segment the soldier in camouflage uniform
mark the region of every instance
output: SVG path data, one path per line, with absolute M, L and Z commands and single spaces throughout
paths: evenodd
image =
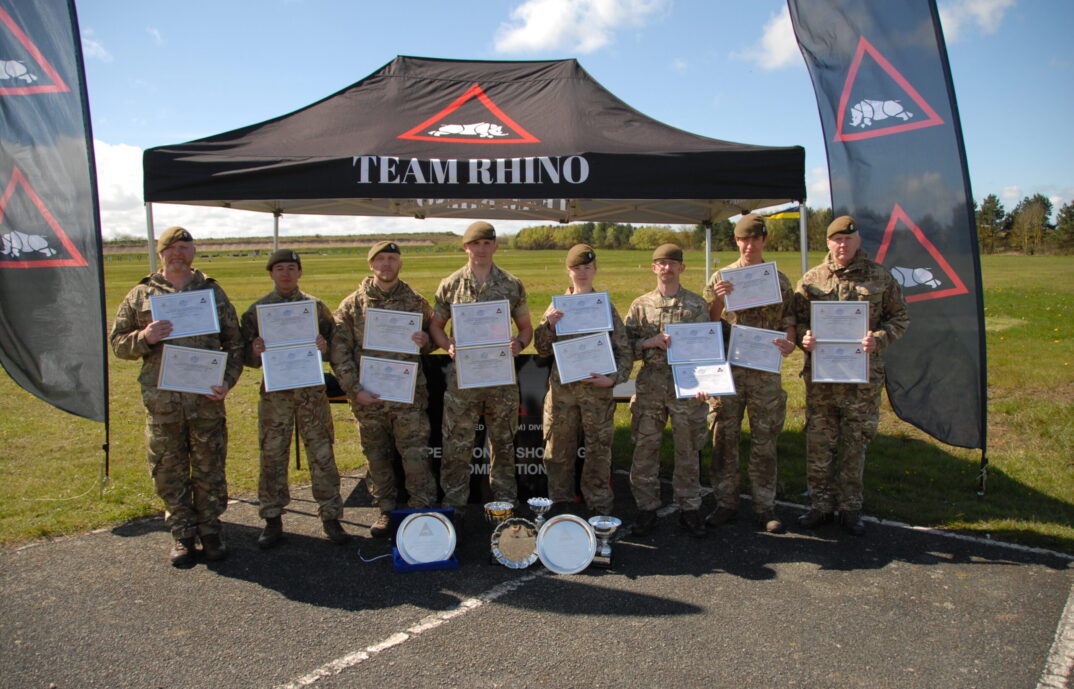
M 710 403 L 714 420 L 713 448 L 710 476 L 716 500 L 716 510 L 705 519 L 706 526 L 716 527 L 735 519 L 739 500 L 739 440 L 743 417 L 748 408 L 751 435 L 751 446 L 748 468 L 756 522 L 769 533 L 783 532 L 783 524 L 775 515 L 777 467 L 777 441 L 784 424 L 787 394 L 782 388 L 781 374 L 734 366 L 732 370 L 736 395 L 714 397 Z M 725 297 L 735 289 L 718 271 L 712 276 L 704 292 L 711 321 L 723 319 L 727 329 L 735 324 L 785 332 L 785 338 L 773 338 L 773 344 L 785 358 L 794 351 L 796 339 L 792 284 L 783 272 L 776 271 L 782 299 L 779 303 L 732 311 L 725 311 Z M 758 214 L 743 215 L 734 228 L 734 238 L 740 252 L 740 258 L 725 268 L 730 269 L 763 263 L 767 231 L 763 220 Z
M 798 519 L 803 528 L 814 528 L 832 519 L 834 510 L 838 509 L 842 526 L 853 535 L 863 535 L 865 529 L 861 517 L 865 452 L 877 432 L 881 394 L 884 382 L 884 362 L 879 353 L 903 334 L 908 326 L 909 318 L 899 285 L 886 268 L 870 260 L 860 248 L 862 241 L 852 217 L 842 216 L 832 221 L 827 230 L 828 254 L 823 263 L 807 272 L 798 283 L 795 298 L 801 345 L 806 354 L 803 376 L 806 382 L 807 477 L 812 501 L 812 508 Z M 870 375 L 868 384 L 811 383 L 811 353 L 817 345 L 810 327 L 810 303 L 814 301 L 867 301 L 869 305 L 869 331 L 860 344 L 870 355 Z M 841 460 L 835 460 L 839 444 L 843 446 Z
M 383 241 L 373 245 L 366 256 L 372 274 L 363 280 L 357 290 L 344 299 L 335 312 L 335 333 L 330 350 L 331 364 L 350 402 L 360 434 L 360 442 L 368 462 L 371 491 L 380 513 L 370 530 L 373 536 L 386 536 L 389 532 L 391 511 L 397 508 L 397 492 L 393 462 L 395 451 L 401 456 L 409 509 L 430 508 L 436 500 L 436 485 L 429 463 L 429 446 L 428 391 L 418 354 L 363 349 L 363 344 L 368 308 L 410 312 L 414 315 L 414 331 L 411 338 L 420 350 L 426 352 L 430 349 L 430 339 L 426 331 L 432 312 L 427 300 L 398 278 L 402 265 L 401 252 L 395 242 Z M 418 363 L 413 404 L 384 400 L 359 384 L 360 362 L 363 355 Z
M 564 511 L 566 503 L 574 503 L 575 475 L 579 430 L 585 434 L 585 457 L 581 479 L 581 491 L 589 510 L 596 514 L 612 514 L 613 496 L 610 484 L 615 403 L 612 393 L 613 386 L 629 379 L 633 364 L 633 353 L 627 340 L 625 328 L 616 309 L 610 305 L 613 327 L 610 336 L 618 370 L 608 375 L 592 374 L 589 378 L 565 384 L 561 382 L 557 366 L 552 368 L 548 389 L 543 404 L 543 426 L 545 449 L 543 461 L 548 478 L 549 496 L 555 504 L 553 511 Z M 569 249 L 566 260 L 567 272 L 572 282 L 566 294 L 580 294 L 594 291 L 593 282 L 597 269 L 596 254 L 589 245 L 579 244 Z M 564 313 L 550 305 L 535 332 L 535 347 L 539 356 L 548 357 L 554 354 L 554 341 L 570 339 L 579 335 L 557 336 L 555 327 Z
M 264 550 L 278 543 L 282 536 L 282 511 L 290 502 L 288 470 L 292 433 L 296 423 L 306 449 L 311 477 L 313 498 L 318 502 L 324 533 L 336 544 L 346 544 L 349 539 L 339 521 L 343 512 L 343 502 L 340 493 L 340 478 L 333 452 L 334 428 L 324 385 L 268 392 L 262 382 L 258 407 L 260 466 L 258 495 L 259 514 L 266 523 L 257 545 Z M 270 256 L 267 267 L 276 289 L 251 305 L 242 316 L 240 325 L 244 343 L 244 360 L 247 366 L 258 368 L 262 365 L 261 355 L 267 348 L 259 333 L 257 306 L 309 300 L 313 302 L 318 330 L 315 346 L 325 355 L 334 329 L 332 314 L 322 301 L 301 291 L 298 286 L 302 273 L 300 256 L 294 251 L 281 248 Z
M 119 307 L 109 338 L 116 357 L 143 361 L 139 378 L 147 418 L 146 433 L 147 455 L 155 490 L 166 506 L 166 523 L 175 541 L 168 556 L 175 567 L 193 564 L 195 557 L 195 537 L 201 541 L 203 556 L 210 561 L 225 558 L 227 550 L 221 538 L 220 517 L 227 507 L 226 461 L 227 433 L 224 399 L 242 372 L 242 343 L 237 315 L 221 286 L 192 266 L 196 251 L 192 235 L 182 227 L 170 227 L 156 242 L 162 268 L 141 280 L 127 295 Z M 150 296 L 211 289 L 215 299 L 220 332 L 172 339 L 168 344 L 227 352 L 227 358 L 222 386 L 214 386 L 212 394 L 198 394 L 157 389 L 157 382 L 162 362 L 163 340 L 172 333 L 172 322 L 152 319 Z
M 461 528 L 468 498 L 471 460 L 477 420 L 484 414 L 491 454 L 490 486 L 495 499 L 514 503 L 518 497 L 515 471 L 514 438 L 518 423 L 519 390 L 517 384 L 459 389 L 455 367 L 449 369 L 443 408 L 443 452 L 440 477 L 445 506 L 455 508 L 456 526 Z M 517 356 L 531 342 L 533 331 L 525 288 L 519 279 L 494 265 L 493 256 L 497 247 L 495 231 L 491 224 L 479 221 L 470 225 L 463 236 L 463 247 L 468 256 L 467 264 L 440 282 L 435 295 L 434 313 L 429 331 L 436 345 L 444 349 L 454 360 L 455 354 L 454 338 L 447 337 L 444 326 L 451 319 L 451 304 L 506 300 L 518 332 L 510 344 L 512 355 Z
M 677 399 L 667 352 L 671 336 L 663 331 L 666 324 L 708 321 L 708 308 L 702 297 L 681 287 L 680 277 L 685 268 L 681 247 L 667 243 L 653 251 L 651 268 L 657 277 L 657 288 L 633 301 L 625 322 L 633 358 L 644 361 L 636 380 L 636 393 L 631 401 L 632 435 L 635 446 L 630 475 L 632 491 L 640 513 L 631 530 L 635 535 L 646 536 L 655 525 L 660 501 L 659 467 L 662 435 L 670 415 L 675 455 L 673 478 L 674 498 L 680 509 L 680 523 L 693 537 L 705 537 L 705 528 L 700 517 L 699 453 L 706 440 L 706 396 L 700 392 L 697 398 Z

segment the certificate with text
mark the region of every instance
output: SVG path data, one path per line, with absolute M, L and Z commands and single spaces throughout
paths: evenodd
M 364 389 L 379 396 L 383 400 L 413 404 L 419 363 L 407 361 L 367 356 L 360 356 L 359 384 Z
M 673 365 L 672 370 L 677 398 L 694 398 L 698 392 L 703 392 L 709 396 L 726 396 L 736 394 L 735 386 L 730 364 L 724 363 L 693 363 Z
M 607 374 L 615 372 L 617 368 L 608 332 L 603 332 L 554 342 L 553 347 L 556 365 L 562 383 L 568 383 L 588 378 L 593 374 Z
M 285 345 L 311 343 L 315 341 L 318 334 L 316 304 L 311 300 L 296 301 L 257 305 L 256 311 L 259 333 L 266 347 Z
M 553 307 L 563 312 L 563 317 L 555 324 L 555 332 L 559 335 L 596 332 L 613 330 L 613 323 L 610 298 L 607 292 L 600 291 L 581 294 L 553 295 L 552 300 Z
M 718 321 L 666 324 L 663 331 L 671 337 L 667 353 L 667 359 L 669 364 L 709 361 L 716 362 L 724 362 L 726 357 L 724 349 L 722 322 Z
M 812 383 L 869 383 L 869 356 L 860 343 L 850 342 L 837 342 L 835 343 L 818 343 L 811 355 Z
M 419 354 L 419 347 L 412 338 L 415 333 L 422 330 L 423 317 L 420 313 L 373 308 L 366 308 L 362 348 L 373 350 L 413 354 Z
M 510 309 L 508 300 L 498 300 L 496 301 L 451 304 L 452 332 L 457 347 L 507 342 L 512 339 Z
M 780 373 L 783 360 L 782 353 L 773 341 L 777 339 L 787 339 L 784 332 L 747 326 L 733 325 L 731 331 L 728 362 L 736 366 L 775 373 Z
M 514 360 L 509 343 L 492 345 L 458 348 L 455 353 L 455 364 L 458 387 L 462 389 L 487 387 L 514 384 L 516 380 Z
M 810 303 L 811 309 L 811 322 L 810 329 L 814 338 L 822 342 L 859 342 L 868 334 L 869 314 L 869 301 L 814 301 Z
M 172 330 L 165 340 L 219 332 L 220 329 L 214 292 L 210 289 L 154 295 L 150 295 L 150 307 L 153 320 L 171 322 Z
M 760 264 L 724 269 L 720 271 L 720 278 L 733 284 L 734 290 L 724 297 L 726 310 L 733 311 L 782 302 L 782 295 L 775 262 L 765 262 Z
M 159 389 L 208 395 L 213 393 L 212 386 L 222 386 L 227 360 L 227 353 L 222 351 L 208 350 L 165 344 L 162 350 L 162 358 L 157 385 Z
M 265 390 L 270 392 L 282 390 L 316 386 L 325 384 L 321 353 L 314 344 L 278 346 L 267 349 L 261 354 L 263 378 Z

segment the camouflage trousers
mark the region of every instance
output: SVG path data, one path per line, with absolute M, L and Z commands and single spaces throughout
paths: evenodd
M 476 427 L 479 417 L 484 414 L 488 443 L 491 449 L 490 486 L 495 500 L 517 502 L 517 484 L 515 474 L 514 436 L 518 425 L 519 389 L 517 384 L 459 390 L 453 366 L 444 396 L 442 426 L 443 448 L 440 478 L 444 506 L 464 509 L 469 499 L 469 485 Z
M 584 433 L 584 462 L 581 477 L 581 491 L 588 508 L 595 513 L 609 514 L 613 507 L 613 496 L 610 484 L 615 403 L 610 388 L 598 388 L 582 383 L 564 384 L 552 381 L 543 402 L 543 430 L 545 445 L 543 462 L 548 478 L 549 498 L 555 502 L 575 502 L 575 469 L 579 448 L 579 432 Z
M 401 457 L 409 508 L 415 509 L 432 507 L 436 500 L 436 483 L 430 467 L 428 442 L 430 433 L 430 424 L 425 406 L 387 401 L 367 406 L 351 403 L 360 435 L 360 444 L 368 462 L 371 493 L 378 508 L 384 513 L 397 509 L 398 495 L 394 465 L 396 453 Z
M 323 386 L 273 392 L 261 392 L 258 408 L 259 420 L 260 470 L 258 494 L 260 518 L 278 517 L 290 501 L 288 474 L 292 437 L 296 424 L 306 450 L 306 459 L 310 470 L 312 495 L 319 505 L 319 515 L 322 520 L 339 519 L 343 513 L 343 504 L 340 492 L 340 478 L 333 452 L 334 428 L 327 398 Z
M 646 365 L 639 372 L 636 384 L 636 393 L 630 404 L 632 420 L 632 439 L 635 446 L 630 474 L 632 492 L 639 510 L 656 510 L 661 506 L 659 472 L 663 431 L 670 416 L 674 446 L 674 467 L 672 480 L 674 501 L 684 510 L 697 510 L 701 506 L 700 487 L 699 454 L 707 438 L 707 405 L 705 401 L 694 399 L 676 399 L 670 367 Z
M 777 476 L 777 442 L 785 420 L 787 394 L 782 388 L 781 375 L 734 366 L 732 370 L 737 395 L 713 398 L 712 404 L 715 419 L 710 477 L 718 507 L 736 509 L 739 503 L 740 467 L 740 439 L 743 417 L 748 410 L 751 439 L 748 472 L 755 513 L 774 510 Z
M 806 397 L 807 479 L 813 507 L 823 513 L 835 510 L 860 510 L 862 506 L 865 457 L 867 447 L 877 433 L 881 395 L 884 382 L 864 384 L 818 384 L 806 381 Z M 837 462 L 837 454 L 841 446 L 841 460 Z
M 149 415 L 146 428 L 147 457 L 156 494 L 163 500 L 166 510 L 166 525 L 175 538 L 189 538 L 194 536 L 215 534 L 221 531 L 220 517 L 227 508 L 228 495 L 225 468 L 227 449 L 227 426 L 225 417 L 205 418 L 189 418 L 179 421 L 155 423 L 153 416 Z

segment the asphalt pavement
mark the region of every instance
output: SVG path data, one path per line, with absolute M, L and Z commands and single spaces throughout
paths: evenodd
M 176 570 L 165 559 L 170 540 L 159 517 L 0 553 L 0 686 L 23 689 L 313 687 L 317 689 L 441 687 L 774 688 L 1069 688 L 1074 660 L 1074 565 L 1066 555 L 870 521 L 865 538 L 850 537 L 834 526 L 770 536 L 754 530 L 747 500 L 738 520 L 698 541 L 679 528 L 673 508 L 666 508 L 654 534 L 644 539 L 622 533 L 612 570 L 591 568 L 577 575 L 553 575 L 539 563 L 520 571 L 490 562 L 488 540 L 491 528 L 473 508 L 458 547 L 459 569 L 396 574 L 387 540 L 368 537 L 375 515 L 362 476 L 346 476 L 346 528 L 357 537 L 349 546 L 336 546 L 322 536 L 308 488 L 294 490 L 291 511 L 285 514 L 286 542 L 267 552 L 255 547 L 261 524 L 252 500 L 235 500 L 224 517 L 229 559 Z M 617 476 L 617 513 L 629 522 L 635 512 L 624 477 Z M 799 509 L 781 505 L 781 516 L 790 524 Z

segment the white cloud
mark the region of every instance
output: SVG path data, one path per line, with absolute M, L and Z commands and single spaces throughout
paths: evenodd
M 584 54 L 593 52 L 610 44 L 616 30 L 625 27 L 642 27 L 650 16 L 658 13 L 670 4 L 670 0 L 526 0 L 510 12 L 511 21 L 500 25 L 494 43 L 495 50 L 500 53 L 528 53 L 555 50 L 567 50 Z
M 154 44 L 159 47 L 163 46 L 165 43 L 161 32 L 159 29 L 152 27 L 147 27 L 146 31 L 150 35 L 153 40 Z
M 87 28 L 81 32 L 81 39 L 83 55 L 87 58 L 97 59 L 107 63 L 113 61 L 113 57 L 102 44 L 94 37 L 92 29 Z
M 1020 185 L 1009 185 L 1003 187 L 1000 196 L 1001 199 L 1006 202 L 1019 202 L 1023 197 Z
M 689 65 L 685 59 L 681 58 L 675 58 L 672 62 L 671 66 L 674 71 L 679 72 L 684 72 L 688 69 Z
M 731 54 L 732 58 L 753 62 L 765 70 L 774 70 L 798 64 L 799 52 L 797 41 L 794 35 L 788 8 L 784 5 L 781 10 L 773 14 L 765 24 L 760 40 L 754 45 Z
M 991 34 L 997 31 L 1004 17 L 1005 13 L 1015 5 L 1016 0 L 953 0 L 943 3 L 939 10 L 945 37 L 949 41 L 957 41 L 960 37 L 965 26 L 970 25 L 975 25 L 985 34 Z
M 810 169 L 807 175 L 807 187 L 808 203 L 811 207 L 818 208 L 831 208 L 831 200 L 830 185 L 828 171 L 826 167 L 815 167 Z

